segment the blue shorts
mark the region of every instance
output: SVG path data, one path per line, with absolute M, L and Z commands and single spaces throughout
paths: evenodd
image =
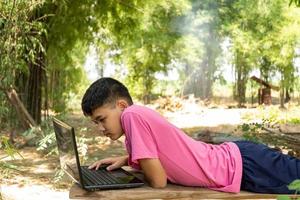
M 245 190 L 260 193 L 288 194 L 296 193 L 294 191 L 288 190 L 287 185 L 296 179 L 300 179 L 300 160 L 290 156 L 274 150 L 262 144 L 258 144 L 248 141 L 237 141 L 233 142 L 239 147 L 241 153 L 243 165 L 243 172 L 241 186 L 241 190 Z

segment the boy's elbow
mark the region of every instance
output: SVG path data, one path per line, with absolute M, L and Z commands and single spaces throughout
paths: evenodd
M 159 182 L 152 182 L 151 181 L 150 186 L 157 189 L 165 188 L 167 184 L 167 181 L 163 181 Z

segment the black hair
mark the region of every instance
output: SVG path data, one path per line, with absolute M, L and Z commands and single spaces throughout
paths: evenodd
M 81 103 L 83 114 L 86 116 L 91 116 L 94 109 L 96 109 L 108 103 L 115 103 L 116 100 L 121 98 L 126 100 L 129 105 L 132 105 L 133 103 L 132 99 L 127 88 L 120 82 L 119 81 L 112 78 L 106 77 L 104 77 L 99 79 L 90 85 L 90 86 L 86 91 L 82 99 L 82 103 Z

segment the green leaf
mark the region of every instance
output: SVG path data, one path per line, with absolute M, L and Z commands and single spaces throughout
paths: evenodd
M 300 179 L 296 179 L 298 180 L 295 180 L 291 183 L 288 185 L 288 189 L 291 190 L 293 190 L 300 191 Z

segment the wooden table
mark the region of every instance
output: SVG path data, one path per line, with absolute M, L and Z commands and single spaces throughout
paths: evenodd
M 73 200 L 97 200 L 101 199 L 110 200 L 116 200 L 139 199 L 181 199 L 179 200 L 188 199 L 276 199 L 278 195 L 274 194 L 260 194 L 243 191 L 237 194 L 227 193 L 215 191 L 208 189 L 197 187 L 188 187 L 180 186 L 172 184 L 168 184 L 166 188 L 160 189 L 156 189 L 152 188 L 146 184 L 143 186 L 138 188 L 124 189 L 110 190 L 106 190 L 91 192 L 86 191 L 82 189 L 75 183 L 71 188 L 69 194 L 69 198 Z M 143 178 L 142 174 L 137 172 L 132 171 L 131 169 L 126 167 L 125 169 L 132 172 L 140 178 Z

